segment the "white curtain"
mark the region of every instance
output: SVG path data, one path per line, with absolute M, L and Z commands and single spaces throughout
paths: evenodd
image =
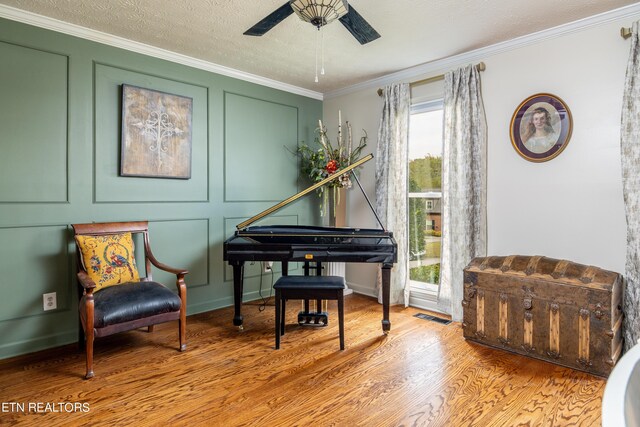
M 376 210 L 384 226 L 393 233 L 398 245 L 398 260 L 391 272 L 390 293 L 390 304 L 403 304 L 407 306 L 409 301 L 408 270 L 407 256 L 408 252 L 407 193 L 408 147 L 408 131 L 410 108 L 410 89 L 408 84 L 398 84 L 385 87 L 383 94 L 383 106 L 378 135 L 378 142 L 376 160 Z M 379 268 L 377 281 L 378 299 L 382 303 L 381 290 L 381 273 Z
M 454 321 L 462 321 L 463 277 L 463 270 L 473 257 L 486 256 L 486 122 L 480 88 L 480 75 L 476 67 L 471 65 L 445 74 L 444 122 L 443 169 L 443 202 L 441 280 L 438 295 L 438 308 L 451 315 Z
M 640 341 L 640 167 L 640 55 L 639 22 L 634 22 L 632 28 L 631 45 L 625 83 L 621 124 L 621 149 L 623 190 L 627 227 L 627 245 L 625 272 L 624 319 L 623 331 L 626 351 Z

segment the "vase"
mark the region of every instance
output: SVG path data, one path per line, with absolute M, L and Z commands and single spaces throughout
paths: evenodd
M 346 224 L 346 207 L 347 203 L 346 198 L 346 189 L 342 187 L 330 187 L 328 190 L 328 216 L 329 226 L 334 227 L 344 227 Z

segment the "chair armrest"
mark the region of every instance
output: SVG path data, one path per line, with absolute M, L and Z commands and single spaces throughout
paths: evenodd
M 84 289 L 88 291 L 90 290 L 92 291 L 96 286 L 95 282 L 92 280 L 84 270 L 80 270 L 77 274 L 78 279 L 80 284 Z
M 174 274 L 178 276 L 183 276 L 189 273 L 189 271 L 185 269 L 174 268 L 167 265 L 159 262 L 153 255 L 149 250 L 147 254 L 149 261 L 156 267 L 164 271 Z

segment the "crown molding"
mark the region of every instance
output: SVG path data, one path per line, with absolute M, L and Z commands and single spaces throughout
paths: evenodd
M 238 70 L 184 55 L 102 32 L 22 10 L 4 5 L 0 5 L 0 17 L 30 25 L 115 47 L 180 64 L 249 82 L 318 100 L 323 100 L 323 94 L 321 93 Z
M 584 30 L 591 27 L 604 24 L 612 21 L 622 19 L 640 14 L 640 2 L 634 4 L 575 21 L 555 27 L 471 51 L 419 65 L 340 89 L 324 93 L 324 100 L 333 98 L 368 89 L 373 89 L 400 82 L 408 82 L 417 78 L 421 78 L 444 73 L 456 67 L 485 60 L 487 57 L 527 46 L 552 38 Z
M 640 13 L 640 2 L 634 4 L 517 38 L 464 53 L 426 63 L 340 89 L 324 93 L 310 90 L 202 60 L 91 29 L 0 4 L 0 17 L 115 47 L 222 75 L 322 101 L 367 89 L 375 88 L 403 81 L 409 81 L 418 77 L 440 74 L 458 66 L 483 60 L 490 56 L 509 51 L 556 37 L 579 31 L 615 20 L 627 18 Z

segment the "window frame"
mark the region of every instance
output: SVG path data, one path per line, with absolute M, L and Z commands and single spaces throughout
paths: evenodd
M 443 312 L 437 306 L 437 297 L 439 285 L 415 281 L 409 279 L 409 306 L 439 312 Z M 432 100 L 417 102 L 410 106 L 410 115 L 425 113 L 440 110 L 444 110 L 444 98 L 440 98 Z

